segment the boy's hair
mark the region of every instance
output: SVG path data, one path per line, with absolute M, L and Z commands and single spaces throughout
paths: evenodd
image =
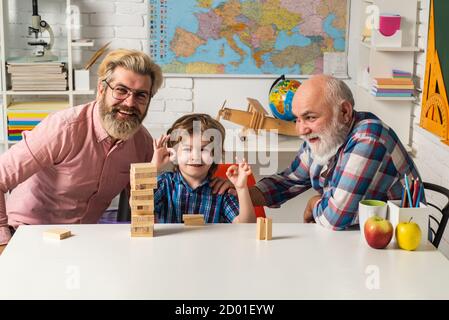
M 191 114 L 183 116 L 174 122 L 174 123 L 170 129 L 168 129 L 167 134 L 170 134 L 176 130 L 186 130 L 191 137 L 194 133 L 194 123 L 197 122 L 201 125 L 201 135 L 207 130 L 212 129 L 218 130 L 221 140 L 221 149 L 223 150 L 224 141 L 225 137 L 225 129 L 221 123 L 213 118 L 207 114 L 198 114 Z M 180 142 L 182 138 L 180 135 L 175 137 L 171 137 L 168 142 L 168 147 L 173 148 L 176 144 Z M 211 177 L 215 172 L 217 170 L 218 164 L 214 161 L 209 169 L 208 173 L 208 177 Z M 173 170 L 178 171 L 179 169 L 178 165 L 175 165 Z M 214 136 L 212 136 L 210 141 L 214 141 Z M 217 152 L 214 148 L 213 153 Z M 176 138 L 173 141 L 172 138 Z M 214 158 L 215 160 L 215 153 Z
M 151 79 L 151 96 L 152 98 L 162 85 L 163 79 L 161 68 L 151 60 L 149 56 L 143 52 L 135 50 L 123 49 L 117 49 L 108 53 L 100 65 L 97 73 L 100 81 L 103 82 L 103 80 L 109 81 L 113 72 L 114 72 L 115 68 L 120 67 L 134 72 L 141 75 L 148 75 Z

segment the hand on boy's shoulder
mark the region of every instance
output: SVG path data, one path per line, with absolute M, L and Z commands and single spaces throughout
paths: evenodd
M 215 194 L 223 194 L 227 192 L 237 197 L 237 193 L 232 183 L 227 179 L 226 179 L 219 177 L 213 177 L 211 180 L 210 185 L 212 189 L 212 193 Z

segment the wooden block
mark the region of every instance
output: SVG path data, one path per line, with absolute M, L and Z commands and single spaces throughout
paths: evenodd
M 154 226 L 148 226 L 144 227 L 131 227 L 131 237 L 153 237 L 154 235 Z
M 156 188 L 157 188 L 157 184 L 135 184 L 131 183 L 131 189 L 132 191 L 145 190 L 152 190 Z
M 153 226 L 155 221 L 154 215 L 132 215 L 131 220 L 131 227 L 140 227 Z
M 130 200 L 149 200 L 153 201 L 154 199 L 154 194 L 153 189 L 149 189 L 151 190 L 131 190 Z
M 143 178 L 136 178 L 130 177 L 130 183 L 133 184 L 149 184 L 158 186 L 157 185 L 157 177 Z
M 67 238 L 71 236 L 71 231 L 66 229 L 58 228 L 54 228 L 52 229 L 46 230 L 43 234 L 44 238 L 56 239 L 61 240 Z
M 131 164 L 130 172 L 133 173 L 152 173 L 157 172 L 156 166 L 150 163 L 135 163 Z
M 130 201 L 129 202 L 131 207 L 134 207 L 141 206 L 154 208 L 154 200 L 138 200 L 130 199 Z
M 154 211 L 152 210 L 131 210 L 131 214 L 134 215 L 154 215 Z
M 272 240 L 272 218 L 265 218 L 265 240 Z
M 204 225 L 205 223 L 204 219 L 204 215 L 200 214 L 184 214 L 183 217 L 184 225 L 189 226 L 197 226 Z
M 140 205 L 135 205 L 134 202 L 131 202 L 130 205 L 132 211 L 149 211 L 153 212 L 154 210 L 154 202 L 152 201 L 153 202 L 149 202 L 143 205 L 139 204 Z
M 257 219 L 257 239 L 260 240 L 264 240 L 265 238 L 266 233 L 265 230 L 265 218 L 259 217 Z
M 157 188 L 157 178 L 146 178 L 134 179 L 131 175 L 130 180 L 131 190 L 133 191 L 142 190 L 146 190 L 150 191 L 154 193 L 153 189 Z
M 135 173 L 131 172 L 130 174 L 130 178 L 133 179 L 157 179 L 157 172 L 151 172 Z

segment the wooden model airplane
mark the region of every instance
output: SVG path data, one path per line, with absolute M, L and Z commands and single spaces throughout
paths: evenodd
M 296 136 L 298 135 L 295 128 L 295 122 L 282 120 L 269 116 L 267 111 L 263 107 L 257 99 L 247 98 L 248 102 L 249 102 L 247 111 L 225 108 L 225 101 L 217 116 L 217 120 L 224 119 L 243 126 L 243 130 L 242 139 L 246 137 L 248 129 L 252 129 L 257 133 L 261 130 L 277 130 L 279 134 L 290 136 Z

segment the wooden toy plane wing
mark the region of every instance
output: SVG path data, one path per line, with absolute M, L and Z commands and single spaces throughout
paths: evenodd
M 291 136 L 296 136 L 298 135 L 295 128 L 295 123 L 275 118 L 268 116 L 268 112 L 263 108 L 259 101 L 254 99 L 248 98 L 249 104 L 248 111 L 226 108 L 223 105 L 217 116 L 217 121 L 221 118 L 243 126 L 246 129 L 252 129 L 257 132 L 260 130 L 277 130 L 279 134 Z

